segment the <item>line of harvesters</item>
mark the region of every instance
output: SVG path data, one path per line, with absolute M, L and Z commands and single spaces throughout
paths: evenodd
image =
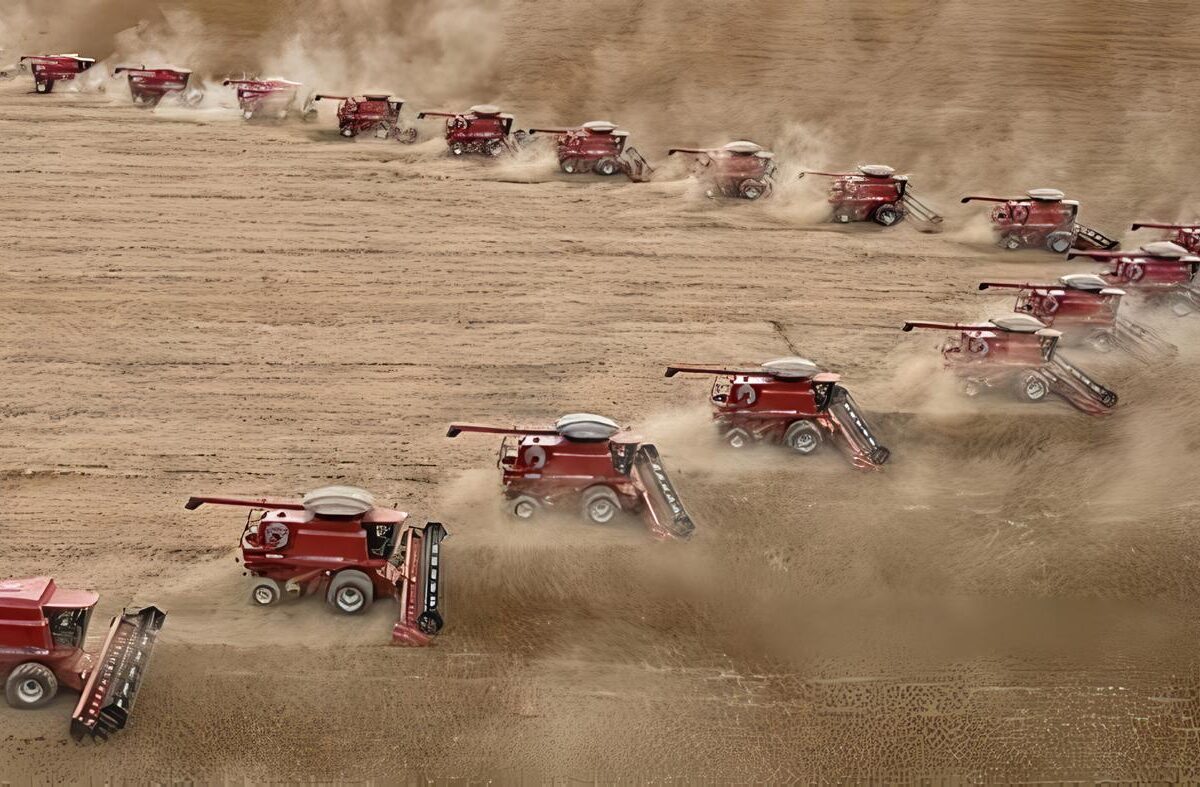
M 909 321 L 902 330 L 934 329 L 954 334 L 941 347 L 944 364 L 970 396 L 996 389 L 1032 403 L 1056 395 L 1089 415 L 1112 412 L 1118 396 L 1061 355 L 1063 345 L 1103 352 L 1119 349 L 1147 362 L 1176 350 L 1152 331 L 1118 314 L 1128 293 L 1184 316 L 1200 309 L 1200 224 L 1136 223 L 1131 227 L 1170 230 L 1170 238 L 1119 252 L 1116 241 L 1078 222 L 1079 204 L 1055 189 L 1034 189 L 1019 197 L 967 196 L 961 200 L 995 202 L 990 216 L 997 244 L 1006 249 L 1035 248 L 1103 264 L 1100 274 L 1068 274 L 1055 281 L 984 281 L 979 290 L 1014 290 L 1013 312 L 979 323 Z M 253 604 L 267 608 L 302 596 L 320 596 L 339 614 L 361 614 L 377 599 L 395 598 L 400 610 L 391 635 L 394 644 L 426 646 L 443 627 L 441 548 L 448 531 L 437 521 L 416 526 L 403 511 L 376 505 L 369 492 L 352 487 L 330 485 L 296 499 L 195 496 L 186 501 L 189 511 L 206 504 L 249 509 L 238 547 Z M 446 436 L 474 433 L 502 435 L 497 461 L 505 510 L 518 521 L 564 511 L 602 527 L 632 515 L 657 538 L 687 540 L 696 528 L 655 446 L 603 416 L 576 412 L 539 427 L 451 423 Z M 48 576 L 0 582 L 0 662 L 8 704 L 32 709 L 47 704 L 63 685 L 80 693 L 70 726 L 74 736 L 102 739 L 125 726 L 166 613 L 152 605 L 115 616 L 100 649 L 90 654 L 84 647 L 96 593 L 60 589 Z M 785 357 L 749 366 L 718 364 L 668 366 L 665 375 L 698 374 L 715 377 L 708 399 L 717 436 L 733 451 L 766 442 L 805 457 L 833 445 L 857 468 L 879 469 L 891 456 L 840 379 L 805 358 Z M 519 131 L 512 115 L 490 104 L 459 111 L 422 111 L 415 117 L 445 119 L 444 136 L 449 154 L 495 156 L 515 152 L 537 134 L 552 135 L 562 173 L 623 174 L 633 181 L 646 181 L 654 169 L 628 142 L 629 133 L 606 121 Z M 913 195 L 908 177 L 885 165 L 864 165 L 851 172 L 804 172 L 830 178 L 830 220 L 892 226 L 908 218 L 934 228 L 943 218 Z M 711 196 L 757 201 L 773 193 L 777 171 L 775 155 L 754 142 L 738 140 L 716 148 L 670 148 L 668 155 L 688 155 Z M 382 90 L 354 96 L 317 94 L 306 100 L 301 113 L 312 119 L 318 101 L 336 101 L 339 133 L 348 139 L 366 134 L 411 144 L 418 130 L 400 118 L 404 101 Z M 118 66 L 112 75 L 125 75 L 135 105 L 153 107 L 170 95 L 194 106 L 203 97 L 185 68 Z M 288 117 L 303 85 L 284 79 L 227 79 L 244 119 Z M 36 92 L 44 94 L 92 67 L 96 60 L 74 54 L 22 57 L 18 70 L 32 73 Z

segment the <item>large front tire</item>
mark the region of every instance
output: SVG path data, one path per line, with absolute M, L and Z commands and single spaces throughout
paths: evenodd
M 601 525 L 609 524 L 621 510 L 620 502 L 615 492 L 609 487 L 602 485 L 597 485 L 584 491 L 582 498 L 583 516 L 591 523 Z
M 370 578 L 363 572 L 351 569 L 342 571 L 335 575 L 330 584 L 326 600 L 339 612 L 350 615 L 363 613 L 373 600 L 374 587 Z
M 822 436 L 819 428 L 810 421 L 797 421 L 789 426 L 784 436 L 784 445 L 796 453 L 804 456 L 811 455 L 819 449 L 822 441 Z
M 54 698 L 58 689 L 58 682 L 52 670 L 36 662 L 26 662 L 15 667 L 7 678 L 5 687 L 6 699 L 11 707 L 21 709 L 34 709 L 44 706 Z
M 1016 394 L 1020 400 L 1028 402 L 1039 402 L 1044 400 L 1050 392 L 1049 382 L 1045 376 L 1035 370 L 1022 374 L 1018 379 Z

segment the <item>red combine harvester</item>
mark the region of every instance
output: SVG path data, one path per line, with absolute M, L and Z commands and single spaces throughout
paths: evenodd
M 1172 234 L 1166 239 L 1184 248 L 1191 254 L 1200 254 L 1200 223 L 1188 224 L 1174 224 L 1150 222 L 1133 223 L 1131 229 L 1135 231 L 1144 228 L 1152 228 L 1173 230 Z
M 445 139 L 450 152 L 455 156 L 473 153 L 491 156 L 498 156 L 505 152 L 515 152 L 525 135 L 522 131 L 513 131 L 514 116 L 503 112 L 497 107 L 492 105 L 476 105 L 464 113 L 456 113 L 436 111 L 426 111 L 418 113 L 417 118 L 438 117 L 446 118 L 446 128 Z
M 465 431 L 507 435 L 501 444 L 498 461 L 509 513 L 520 519 L 532 519 L 542 507 L 579 507 L 585 520 L 602 525 L 612 522 L 621 511 L 640 514 L 655 537 L 690 538 L 695 528 L 665 470 L 656 447 L 642 441 L 605 417 L 588 414 L 564 415 L 550 428 L 528 428 L 452 423 L 446 435 L 452 438 Z M 508 435 L 517 437 L 511 444 Z
M 982 282 L 979 290 L 998 289 L 1017 289 L 1018 293 L 1014 312 L 1033 316 L 1047 326 L 1063 331 L 1063 341 L 1075 344 L 1085 343 L 1098 350 L 1106 352 L 1116 347 L 1147 360 L 1152 360 L 1145 354 L 1174 353 L 1177 348 L 1161 339 L 1147 328 L 1119 317 L 1117 313 L 1125 291 L 1111 287 L 1102 277 L 1091 274 L 1073 274 L 1060 277 L 1057 283 Z
M 636 149 L 626 144 L 630 133 L 607 121 L 591 121 L 574 128 L 531 128 L 528 134 L 545 133 L 557 135 L 556 145 L 560 168 L 566 174 L 593 173 L 607 177 L 622 171 L 633 182 L 645 182 L 653 170 Z
M 251 600 L 262 607 L 277 604 L 285 593 L 297 597 L 324 591 L 327 602 L 336 610 L 349 615 L 363 612 L 376 598 L 395 594 L 400 604 L 400 616 L 393 629 L 393 643 L 425 646 L 444 624 L 440 609 L 440 542 L 448 535 L 441 523 L 429 522 L 422 528 L 406 525 L 407 513 L 375 506 L 371 493 L 353 487 L 333 486 L 310 491 L 302 500 L 267 498 L 190 497 L 185 507 L 191 511 L 206 503 L 251 508 L 240 542 L 243 564 L 253 578 Z
M 758 440 L 781 444 L 801 455 L 813 455 L 827 439 L 835 440 L 859 468 L 877 468 L 888 460 L 890 451 L 879 443 L 848 391 L 838 384 L 841 376 L 822 371 L 809 359 L 790 357 L 767 361 L 755 369 L 731 369 L 719 366 L 676 365 L 666 368 L 667 378 L 682 373 L 717 375 L 710 397 L 714 420 L 728 445 L 739 450 Z
M 1160 302 L 1168 302 L 1175 313 L 1181 316 L 1200 310 L 1200 292 L 1194 285 L 1196 274 L 1200 267 L 1200 256 L 1190 254 L 1186 248 L 1169 241 L 1160 241 L 1147 244 L 1134 251 L 1102 252 L 1074 249 L 1068 254 L 1068 258 L 1085 257 L 1108 264 L 1108 270 L 1102 274 L 1104 279 Z
M 961 332 L 960 336 L 945 343 L 941 349 L 947 368 L 961 378 L 965 394 L 973 396 L 990 389 L 1008 389 L 1021 401 L 1040 402 L 1053 391 L 1081 411 L 1094 415 L 1106 414 L 1118 403 L 1117 395 L 1087 376 L 1056 351 L 1062 332 L 1048 328 L 1043 322 L 1027 314 L 1012 314 L 994 318 L 984 324 L 967 324 L 932 322 L 905 322 L 903 331 L 921 328 Z
M 940 224 L 944 219 L 912 195 L 908 175 L 897 175 L 892 167 L 884 165 L 860 165 L 855 173 L 809 172 L 801 173 L 801 177 L 807 174 L 819 175 L 833 178 L 829 200 L 833 208 L 833 221 L 842 223 L 872 221 L 883 226 L 892 226 L 910 215 L 930 225 Z
M 56 82 L 74 80 L 76 75 L 91 68 L 96 62 L 94 58 L 81 57 L 77 54 L 61 54 L 59 55 L 39 55 L 23 56 L 18 63 L 18 68 L 22 73 L 31 72 L 34 80 L 36 93 L 48 94 L 52 91 Z
M 153 647 L 166 615 L 155 606 L 125 611 L 113 619 L 101 648 L 95 655 L 84 651 L 89 623 L 99 596 L 92 592 L 60 589 L 49 576 L 0 581 L 0 667 L 5 675 L 5 695 L 10 707 L 28 709 L 43 707 L 54 698 L 60 685 L 81 693 L 72 716 L 71 733 L 77 740 L 87 736 L 100 740 L 125 727 L 147 668 Z
M 382 139 L 392 139 L 404 143 L 414 143 L 417 138 L 417 130 L 412 127 L 406 127 L 400 121 L 400 112 L 405 100 L 383 93 L 372 93 L 354 97 L 323 94 L 317 94 L 312 101 L 331 100 L 340 101 L 337 113 L 340 133 L 343 137 L 352 138 L 364 133 L 373 132 L 376 137 Z
M 179 94 L 188 105 L 195 105 L 202 99 L 203 93 L 196 89 L 188 90 L 191 70 L 162 67 L 148 68 L 142 64 L 136 66 L 120 66 L 114 69 L 113 77 L 126 73 L 131 94 L 134 103 L 141 106 L 154 107 L 167 95 L 172 93 Z
M 302 84 L 282 79 L 228 79 L 223 82 L 223 86 L 234 86 L 236 90 L 237 100 L 244 119 L 249 120 L 256 116 L 268 114 L 278 119 L 285 119 L 296 98 L 297 93 Z
M 673 148 L 668 150 L 668 156 L 680 153 L 696 156 L 698 170 L 697 174 L 709 183 L 706 195 L 753 200 L 768 196 L 773 191 L 776 166 L 773 153 L 750 141 L 738 140 L 714 149 Z
M 1055 253 L 1065 253 L 1078 243 L 1091 248 L 1106 250 L 1117 248 L 1118 242 L 1089 227 L 1079 224 L 1077 220 L 1079 204 L 1076 200 L 1065 200 L 1063 192 L 1055 189 L 1031 189 L 1025 198 L 1017 197 L 1012 198 L 976 195 L 963 197 L 961 202 L 982 201 L 1000 203 L 992 210 L 991 217 L 999 245 L 1010 250 L 1038 247 L 1045 248 Z

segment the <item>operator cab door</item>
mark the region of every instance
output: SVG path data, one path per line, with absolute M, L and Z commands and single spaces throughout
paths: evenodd
M 93 608 L 57 608 L 48 606 L 43 609 L 43 613 L 47 621 L 54 649 L 67 649 L 82 648 L 84 643 L 91 614 Z

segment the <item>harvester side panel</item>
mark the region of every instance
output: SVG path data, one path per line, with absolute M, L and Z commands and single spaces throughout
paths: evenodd
M 641 444 L 638 449 L 634 462 L 634 471 L 644 487 L 645 517 L 650 528 L 657 536 L 687 539 L 694 533 L 695 526 L 666 472 L 657 448 L 650 444 Z
M 126 611 L 114 618 L 102 649 L 97 655 L 95 668 L 88 677 L 72 717 L 71 733 L 77 740 L 89 735 L 95 739 L 106 740 L 112 733 L 125 727 L 147 669 L 153 647 L 167 614 L 153 605 L 133 612 Z

